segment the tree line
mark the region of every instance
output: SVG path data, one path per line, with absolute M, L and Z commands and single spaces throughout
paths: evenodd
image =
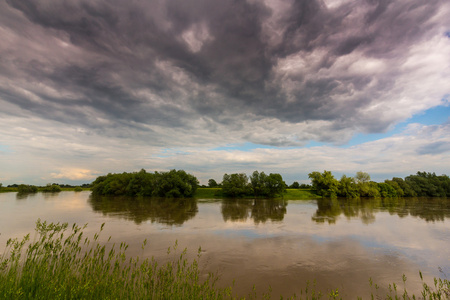
M 348 198 L 367 197 L 437 197 L 445 197 L 450 196 L 450 178 L 446 175 L 437 176 L 435 173 L 419 172 L 415 175 L 408 175 L 405 179 L 394 177 L 390 180 L 386 180 L 383 182 L 377 182 L 371 181 L 368 173 L 361 171 L 357 173 L 355 177 L 348 177 L 344 174 L 338 181 L 329 170 L 322 173 L 316 171 L 308 174 L 311 180 L 312 188 L 319 195 L 326 197 L 344 197 Z
M 434 173 L 421 172 L 408 176 L 404 179 L 397 177 L 381 182 L 372 182 L 369 173 L 360 171 L 353 177 L 343 175 L 338 181 L 331 172 L 326 170 L 322 173 L 315 171 L 308 174 L 312 185 L 294 183 L 288 188 L 309 188 L 317 194 L 323 197 L 344 197 L 348 198 L 369 197 L 443 197 L 450 196 L 450 178 L 446 175 L 439 176 Z M 119 195 L 176 198 L 193 197 L 199 185 L 198 179 L 193 175 L 187 173 L 183 170 L 171 170 L 167 172 L 160 172 L 148 173 L 143 169 L 138 172 L 109 174 L 97 177 L 91 184 L 93 195 Z M 255 170 L 249 177 L 244 173 L 224 174 L 221 184 L 212 179 L 208 181 L 208 186 L 220 188 L 220 195 L 231 197 L 274 197 L 283 195 L 288 187 L 280 174 L 274 173 L 267 174 Z M 35 186 L 22 184 L 17 186 L 18 193 L 34 193 L 38 191 L 51 192 L 61 191 L 61 187 L 56 184 L 49 184 L 45 187 L 39 189 Z

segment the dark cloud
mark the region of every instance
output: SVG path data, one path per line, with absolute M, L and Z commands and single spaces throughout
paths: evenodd
M 446 152 L 450 152 L 450 143 L 446 141 L 437 141 L 439 142 L 434 142 L 427 145 L 422 146 L 417 149 L 417 153 L 421 155 L 425 155 L 429 154 L 430 155 L 434 155 L 441 154 Z
M 336 7 L 328 7 L 324 1 L 295 1 L 286 9 L 278 11 L 261 1 L 217 1 L 195 0 L 151 1 L 65 1 L 7 0 L 2 9 L 0 24 L 13 36 L 0 50 L 4 60 L 0 60 L 0 76 L 10 79 L 10 84 L 0 86 L 1 99 L 44 118 L 91 128 L 124 126 L 134 130 L 152 132 L 147 125 L 196 130 L 198 120 L 204 118 L 209 125 L 211 134 L 224 134 L 216 127 L 243 128 L 239 134 L 244 139 L 250 135 L 245 127 L 265 119 L 272 119 L 291 124 L 301 124 L 305 122 L 330 122 L 329 130 L 376 132 L 383 131 L 403 118 L 409 117 L 408 113 L 393 115 L 384 113 L 407 86 L 398 86 L 399 79 L 407 72 L 398 70 L 407 59 L 405 55 L 411 47 L 431 39 L 445 23 L 441 10 L 446 4 L 444 0 L 418 1 L 367 1 L 359 3 L 348 2 Z M 294 142 L 286 136 L 293 133 L 274 133 L 273 137 L 257 141 L 266 144 L 289 145 Z M 333 141 L 328 134 L 319 137 L 314 133 L 318 140 Z M 95 116 L 110 122 L 98 121 Z

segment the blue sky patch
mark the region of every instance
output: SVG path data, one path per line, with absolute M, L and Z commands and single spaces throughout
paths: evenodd
M 441 105 L 429 109 L 421 113 L 415 115 L 409 119 L 396 125 L 393 129 L 385 133 L 379 133 L 367 134 L 361 133 L 354 136 L 344 147 L 349 147 L 364 143 L 381 139 L 389 137 L 402 132 L 409 124 L 413 123 L 417 123 L 425 125 L 439 125 L 450 121 L 450 106 L 445 106 Z

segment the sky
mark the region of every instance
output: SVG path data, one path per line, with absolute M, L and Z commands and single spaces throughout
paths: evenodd
M 224 173 L 280 173 L 288 184 L 294 181 L 308 183 L 308 172 L 330 170 L 338 179 L 343 175 L 352 176 L 358 171 L 368 172 L 375 181 L 406 176 L 421 171 L 450 175 L 450 2 L 446 0 L 368 0 L 364 1 L 338 0 L 75 0 L 4 0 L 0 5 L 0 184 L 23 183 L 41 185 L 53 182 L 75 184 L 92 182 L 97 176 L 118 172 L 183 170 L 194 175 L 205 185 L 210 177 L 220 182 Z

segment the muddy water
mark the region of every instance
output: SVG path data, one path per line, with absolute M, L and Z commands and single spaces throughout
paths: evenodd
M 254 200 L 250 199 L 216 200 L 181 200 L 113 198 L 95 198 L 90 196 L 90 192 L 63 192 L 56 194 L 39 193 L 20 197 L 15 193 L 0 193 L 0 254 L 3 250 L 7 239 L 33 233 L 36 220 L 88 224 L 86 233 L 94 234 L 104 222 L 103 241 L 112 236 L 110 243 L 126 241 L 130 246 L 129 255 L 154 258 L 163 261 L 174 257 L 186 247 L 191 258 L 195 258 L 200 247 L 200 264 L 203 272 L 219 272 L 219 285 L 231 285 L 235 279 L 234 293 L 243 296 L 252 292 L 252 285 L 256 286 L 256 293 L 267 292 L 270 285 L 275 300 L 280 294 L 287 296 L 303 293 L 309 280 L 309 291 L 314 284 L 316 290 L 325 293 L 338 288 L 340 295 L 346 298 L 369 298 L 371 293 L 386 294 L 389 283 L 396 282 L 403 289 L 402 275 L 406 274 L 408 290 L 418 292 L 422 285 L 418 274 L 420 269 L 428 281 L 434 276 L 450 276 L 450 200 L 440 199 L 362 200 Z M 168 256 L 167 249 L 176 242 L 179 249 Z M 368 283 L 370 278 L 381 287 L 378 291 Z M 143 251 L 141 246 L 143 239 L 148 239 L 148 244 Z

